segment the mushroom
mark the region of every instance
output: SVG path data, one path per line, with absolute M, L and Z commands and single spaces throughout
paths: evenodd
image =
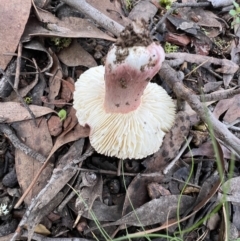
M 150 81 L 159 70 L 165 57 L 164 50 L 158 43 L 153 42 L 144 46 L 119 46 L 116 44 L 111 48 L 106 57 L 105 67 L 101 66 L 93 67 L 83 73 L 75 84 L 75 91 L 73 97 L 74 101 L 73 103 L 79 123 L 83 126 L 88 125 L 90 128 L 90 143 L 97 152 L 109 156 L 114 156 L 123 159 L 138 159 L 143 158 L 156 152 L 161 146 L 164 136 L 170 129 L 174 123 L 175 115 L 175 105 L 173 101 L 163 88 L 155 83 L 150 83 Z

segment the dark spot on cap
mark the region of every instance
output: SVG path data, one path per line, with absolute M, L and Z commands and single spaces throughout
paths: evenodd
M 125 78 L 120 78 L 119 81 L 121 88 L 126 89 L 127 87 L 127 82 Z
M 127 105 L 130 105 L 129 102 L 124 103 Z
M 119 104 L 115 104 L 116 107 L 119 107 L 121 105 Z
M 108 64 L 109 72 L 112 72 L 112 65 L 110 64 Z
M 183 123 L 184 121 L 184 117 L 182 116 L 180 116 L 180 119 Z
M 147 78 L 146 79 L 147 83 L 148 82 L 152 79 L 149 77 Z
M 170 142 L 170 147 L 173 147 L 174 145 L 174 143 L 172 142 Z
M 145 65 L 143 65 L 140 67 L 140 71 L 143 72 L 144 72 Z

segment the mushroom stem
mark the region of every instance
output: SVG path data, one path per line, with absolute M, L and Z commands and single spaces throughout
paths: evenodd
M 119 46 L 114 46 L 109 52 L 106 59 L 105 70 L 105 95 L 104 108 L 107 113 L 129 113 L 129 112 L 137 109 L 141 103 L 141 97 L 146 87 L 150 81 L 159 70 L 163 61 L 164 61 L 165 56 L 163 48 L 159 44 L 155 43 L 151 43 L 148 47 L 140 46 L 128 47 L 123 48 Z

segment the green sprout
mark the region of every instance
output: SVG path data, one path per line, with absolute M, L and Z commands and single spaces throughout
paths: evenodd
M 172 44 L 168 42 L 166 42 L 164 48 L 164 49 L 166 53 L 170 53 L 177 52 L 177 51 L 179 47 L 176 45 Z
M 204 28 L 202 26 L 200 29 L 203 31 L 206 36 L 208 36 L 209 33 L 211 33 Z
M 58 115 L 61 121 L 65 120 L 67 116 L 67 114 L 66 110 L 62 109 L 58 112 Z
M 160 5 L 165 8 L 167 9 L 165 10 L 169 10 L 171 8 L 172 4 L 172 0 L 159 0 Z
M 24 99 L 25 103 L 28 105 L 32 103 L 32 97 L 27 97 L 27 95 Z
M 239 4 L 234 1 L 233 0 L 233 4 L 235 8 L 236 9 L 231 9 L 229 12 L 229 13 L 233 18 L 233 22 L 231 24 L 232 29 L 235 24 L 239 24 L 240 22 L 240 8 Z
M 132 0 L 126 0 L 126 6 L 127 10 L 130 10 L 132 7 Z
M 58 49 L 59 50 L 67 47 L 71 44 L 72 40 L 71 38 L 65 38 L 55 37 L 51 37 L 50 39 L 53 43 Z

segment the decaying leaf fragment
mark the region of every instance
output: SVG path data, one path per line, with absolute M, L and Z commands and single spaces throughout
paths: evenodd
M 219 101 L 216 106 L 213 112 L 214 116 L 217 118 L 218 118 L 225 112 L 226 112 L 223 118 L 224 121 L 230 123 L 234 121 L 238 118 L 240 117 L 240 94 L 238 94 L 233 97 L 229 99 L 224 99 Z
M 168 222 L 166 221 L 173 218 L 177 218 L 177 214 L 176 212 L 179 207 L 180 216 L 182 214 L 194 203 L 195 199 L 196 198 L 184 195 L 170 195 L 168 196 L 161 196 L 160 198 L 151 200 L 140 207 L 134 210 L 123 217 L 119 220 L 106 225 L 102 225 L 103 228 L 108 226 L 126 224 L 126 225 L 139 226 L 137 227 L 152 225 L 154 224 Z M 91 231 L 93 229 L 89 229 L 87 232 Z M 178 202 L 180 198 L 180 203 Z
M 75 205 L 78 212 L 78 215 L 81 216 L 85 211 L 90 210 L 91 210 L 93 204 L 96 199 L 98 198 L 102 199 L 102 188 L 103 184 L 101 176 L 98 175 L 92 172 L 83 172 L 82 174 L 81 172 L 82 182 L 80 186 L 80 191 L 76 190 L 78 193 L 78 197 Z
M 1 30 L 0 39 L 0 68 L 5 69 L 10 60 L 11 60 L 12 56 L 7 56 L 3 54 L 10 53 L 15 53 L 15 51 L 22 35 L 30 12 L 31 4 L 31 0 L 22 1 L 20 0 L 16 0 L 14 1 L 0 1 L 0 32 Z
M 46 21 L 45 20 L 45 15 L 42 19 L 42 21 L 47 23 L 47 28 L 42 27 L 42 24 L 34 17 L 29 18 L 23 37 L 24 41 L 29 41 L 32 37 L 37 36 L 61 37 L 68 38 L 92 38 L 105 39 L 111 41 L 115 41 L 115 39 L 106 34 L 100 30 L 93 24 L 88 20 L 87 19 L 83 19 L 72 17 L 61 20 L 54 18 L 57 20 L 53 22 L 48 22 L 48 17 Z
M 240 203 L 240 184 L 239 186 L 240 181 L 240 177 L 235 177 L 226 181 L 221 187 L 221 192 L 218 193 L 218 197 L 221 199 L 223 198 L 227 201 L 233 202 L 239 205 Z
M 90 68 L 96 66 L 97 66 L 97 64 L 95 60 L 87 51 L 83 49 L 79 43 L 78 44 L 77 40 L 73 40 L 71 45 L 67 48 L 62 49 L 58 54 L 59 59 L 66 65 L 69 66 L 84 66 Z
M 39 125 L 37 129 L 32 120 L 26 120 L 28 121 L 14 123 L 13 125 L 18 135 L 29 147 L 47 157 L 51 150 L 52 146 L 52 140 L 47 127 L 46 119 L 38 120 Z M 20 150 L 16 148 L 15 153 L 16 170 L 19 183 L 23 193 L 27 189 L 36 174 L 43 164 L 39 162 L 33 158 L 27 155 Z M 52 165 L 48 165 L 48 167 L 44 171 L 38 181 L 38 184 L 34 186 L 32 190 L 25 199 L 25 202 L 28 206 L 30 203 L 32 198 L 35 197 L 46 184 L 48 179 L 49 179 L 52 171 Z
M 31 119 L 32 118 L 26 108 L 23 107 L 20 103 L 14 102 L 0 102 L 0 107 L 1 111 L 0 116 L 2 118 L 4 118 L 6 123 L 10 123 L 19 121 Z M 32 111 L 36 118 L 50 113 L 55 111 L 47 107 L 45 107 L 34 105 L 30 105 L 29 107 Z

